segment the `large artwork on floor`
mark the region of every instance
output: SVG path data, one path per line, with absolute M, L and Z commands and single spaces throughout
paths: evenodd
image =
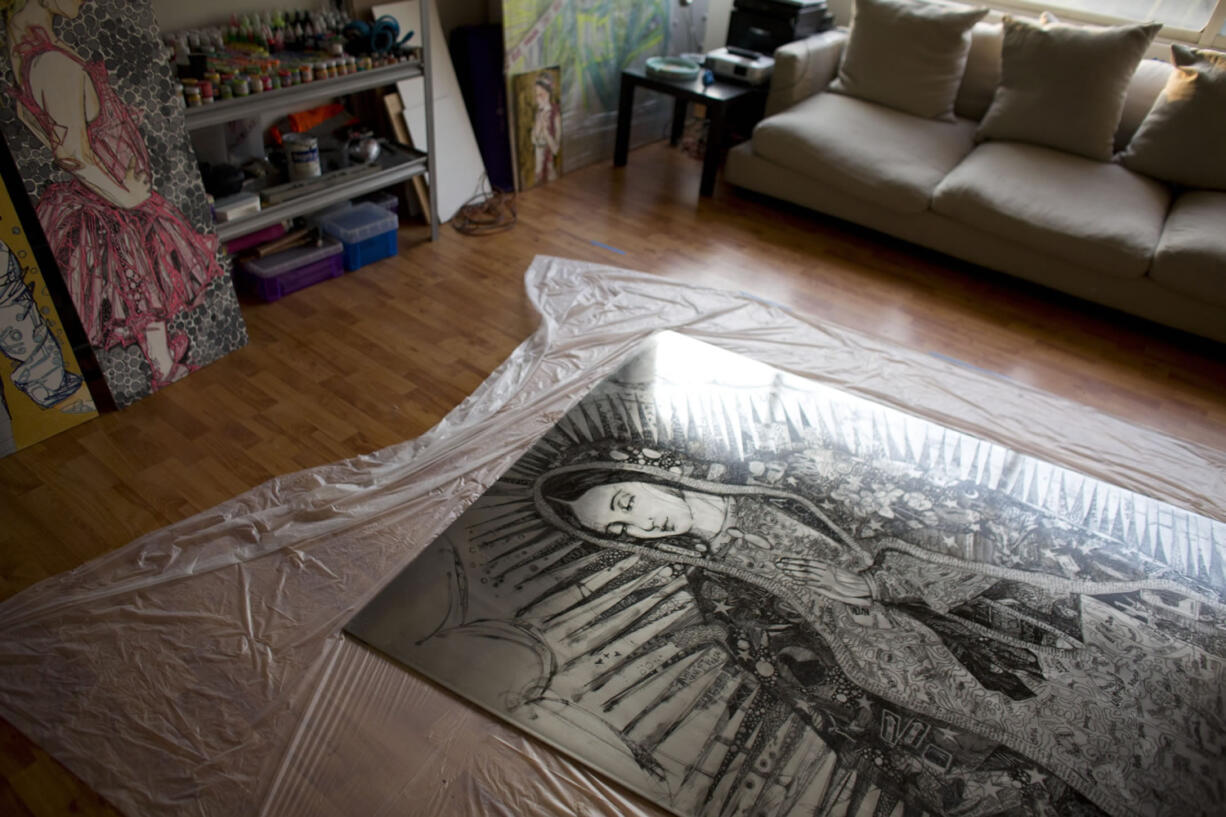
M 4 3 L 4 100 L 0 123 L 115 403 L 122 407 L 243 345 L 247 337 L 225 260 L 220 253 L 181 114 L 181 107 L 148 0 L 10 0 Z
M 51 297 L 45 276 L 37 252 L 17 207 L 21 200 L 27 216 L 34 222 L 19 190 L 13 196 L 6 186 L 0 190 L 0 456 L 4 456 L 97 416 L 97 411 L 68 338 L 64 320 Z M 2 159 L 8 173 L 10 161 L 6 153 Z M 51 276 L 59 274 L 51 268 Z
M 563 417 L 473 505 L 349 623 L 348 633 L 682 815 L 1113 815 L 1210 815 L 1220 808 L 1226 771 L 1226 525 L 682 337 L 665 334 L 599 385 Z

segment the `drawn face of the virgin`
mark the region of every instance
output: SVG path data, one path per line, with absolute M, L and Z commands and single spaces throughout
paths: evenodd
M 629 534 L 634 537 L 648 539 L 667 537 L 686 533 L 693 525 L 693 512 L 680 491 L 665 487 L 642 482 L 619 482 L 592 487 L 571 504 L 571 509 L 580 523 L 594 532 L 609 535 Z

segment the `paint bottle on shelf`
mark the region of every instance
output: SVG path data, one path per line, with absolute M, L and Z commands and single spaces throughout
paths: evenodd
M 292 133 L 282 136 L 290 179 L 295 181 L 313 178 L 321 175 L 321 165 L 317 138 L 306 134 L 296 133 Z

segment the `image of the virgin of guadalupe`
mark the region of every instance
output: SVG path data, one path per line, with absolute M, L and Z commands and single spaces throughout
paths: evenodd
M 1165 571 L 1079 542 L 1073 532 L 1025 566 L 957 558 L 890 535 L 858 541 L 798 485 L 786 488 L 703 480 L 650 464 L 593 461 L 559 466 L 538 476 L 532 490 L 536 510 L 551 526 L 584 543 L 682 569 L 702 617 L 760 695 L 756 713 L 746 713 L 738 738 L 767 745 L 786 718 L 798 718 L 839 756 L 840 773 L 853 787 L 827 786 L 827 795 L 861 806 L 872 788 L 878 791 L 872 815 L 887 817 L 901 802 L 904 814 L 1143 815 L 1159 804 L 1166 814 L 1211 814 L 1224 767 L 1226 694 L 1217 682 L 1223 659 L 1223 607 L 1217 594 Z M 707 804 L 729 797 L 717 772 Z M 817 813 L 829 813 L 836 800 L 830 798 Z
M 136 345 L 150 373 L 147 391 L 154 391 L 191 371 L 190 335 L 173 325 L 177 314 L 199 307 L 209 283 L 227 274 L 216 257 L 217 238 L 197 232 L 179 210 L 154 189 L 149 155 L 138 122 L 138 112 L 121 101 L 104 62 L 88 59 L 56 31 L 79 17 L 84 0 L 4 0 L 7 49 L 15 85 L 8 89 L 15 101 L 17 118 L 52 156 L 67 178 L 47 185 L 37 196 L 36 211 L 91 344 L 98 351 Z

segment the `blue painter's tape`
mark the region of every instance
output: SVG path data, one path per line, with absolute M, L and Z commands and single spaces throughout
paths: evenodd
M 620 255 L 626 255 L 625 251 L 621 250 L 598 241 L 591 241 L 591 243 L 596 246 L 610 251 Z
M 1003 380 L 1012 381 L 1010 377 L 1001 373 L 974 365 L 950 356 L 935 352 L 929 352 L 930 355 L 934 357 L 961 367 L 989 375 Z

